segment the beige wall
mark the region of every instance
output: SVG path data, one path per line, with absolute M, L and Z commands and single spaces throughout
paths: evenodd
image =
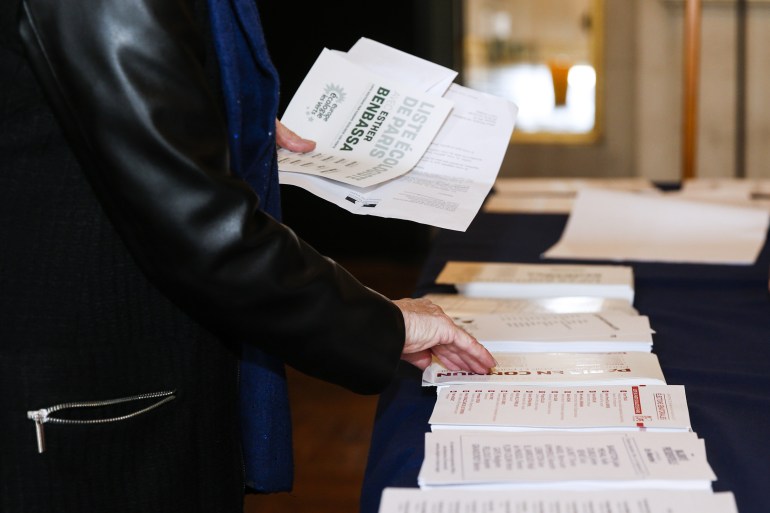
M 655 179 L 676 179 L 680 173 L 681 151 L 683 18 L 683 1 L 637 0 L 639 15 L 637 37 L 637 75 L 639 84 L 636 109 L 639 114 L 637 121 L 639 141 L 636 162 L 637 174 Z M 700 91 L 698 106 L 697 175 L 704 177 L 730 177 L 735 173 L 736 91 L 736 25 L 735 8 L 732 2 L 717 2 L 705 0 L 702 7 Z M 767 98 L 770 81 L 770 5 L 766 2 L 749 2 L 747 34 L 747 77 L 746 174 L 750 177 L 770 177 L 770 132 L 770 105 Z
M 634 164 L 635 146 L 634 129 L 636 88 L 635 77 L 635 33 L 636 29 L 635 0 L 605 0 L 605 28 L 603 55 L 605 74 L 603 87 L 605 91 L 605 105 L 601 121 L 603 128 L 603 135 L 597 143 L 588 145 L 515 144 L 510 147 L 500 172 L 500 176 L 633 176 L 635 171 Z
M 748 63 L 747 80 L 748 84 L 747 119 L 748 126 L 747 135 L 748 150 L 746 167 L 748 176 L 770 178 L 770 4 L 762 9 L 756 8 L 751 10 L 748 26 Z
M 678 180 L 681 167 L 683 2 L 672 0 L 605 0 L 605 72 L 604 136 L 598 144 L 587 147 L 565 147 L 534 145 L 513 145 L 509 151 L 500 176 L 640 176 L 663 181 Z M 697 166 L 698 176 L 710 177 L 733 176 L 735 160 L 735 11 L 730 2 L 704 0 L 702 16 L 702 43 Z M 748 29 L 747 124 L 746 173 L 751 178 L 770 178 L 770 1 L 750 1 Z
M 590 61 L 590 46 L 589 35 L 581 26 L 580 20 L 583 14 L 590 11 L 591 0 L 464 0 L 464 12 L 467 17 L 464 21 L 464 33 L 466 38 L 478 45 L 482 45 L 490 40 L 495 35 L 509 43 L 514 43 L 528 49 L 525 58 L 543 61 L 566 53 L 572 61 Z M 503 14 L 508 21 L 507 29 L 504 34 L 496 34 L 494 19 L 496 14 Z M 486 60 L 483 55 L 466 55 L 466 65 L 473 65 L 478 63 L 484 64 Z

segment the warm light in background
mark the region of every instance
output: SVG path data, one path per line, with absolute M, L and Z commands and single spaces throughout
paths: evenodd
M 597 85 L 598 81 L 593 42 L 596 31 L 594 15 L 595 0 L 464 0 L 464 54 L 463 75 L 464 85 L 511 100 L 519 107 L 516 132 L 535 135 L 544 134 L 566 134 L 579 136 L 592 133 L 596 127 Z
M 587 64 L 578 64 L 571 67 L 567 79 L 568 83 L 566 105 L 556 107 L 551 72 L 547 64 L 514 64 L 495 68 L 473 69 L 466 74 L 466 82 L 469 87 L 481 89 L 493 94 L 507 98 L 516 103 L 519 108 L 517 123 L 517 130 L 528 132 L 548 131 L 553 132 L 578 133 L 589 131 L 593 128 L 595 120 L 595 96 L 596 74 L 593 67 Z

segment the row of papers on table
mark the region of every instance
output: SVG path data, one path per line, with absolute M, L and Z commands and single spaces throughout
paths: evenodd
M 653 330 L 649 319 L 633 308 L 634 284 L 632 267 L 617 265 L 532 264 L 448 261 L 436 282 L 454 285 L 459 293 L 427 295 L 492 352 L 498 364 L 486 374 L 448 370 L 436 360 L 423 372 L 423 386 L 436 388 L 436 401 L 425 437 L 425 450 L 416 488 L 386 488 L 382 495 L 379 513 L 436 512 L 514 512 L 737 513 L 737 508 L 732 492 L 713 492 L 712 484 L 717 478 L 706 458 L 705 441 L 699 438 L 691 425 L 684 385 L 667 384 L 653 348 Z
M 488 213 L 523 213 L 569 214 L 569 218 L 559 241 L 543 253 L 542 257 L 578 260 L 593 260 L 748 265 L 755 262 L 765 242 L 770 222 L 770 179 L 692 179 L 684 181 L 679 188 L 664 191 L 648 180 L 637 178 L 619 179 L 582 178 L 578 179 L 498 178 L 483 208 Z

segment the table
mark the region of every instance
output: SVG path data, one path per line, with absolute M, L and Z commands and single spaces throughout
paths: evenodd
M 740 513 L 764 513 L 770 509 L 770 321 L 770 294 L 768 290 L 768 276 L 770 268 L 770 245 L 767 241 L 755 265 L 747 266 L 633 263 L 636 293 L 634 305 L 641 314 L 649 316 L 654 333 L 653 353 L 657 354 L 667 382 L 685 386 L 693 429 L 705 440 L 708 459 L 718 478 L 714 485 L 716 491 L 733 491 Z M 361 513 L 376 513 L 384 487 L 416 487 L 424 449 L 424 433 L 429 431 L 428 419 L 435 403 L 435 389 L 421 387 L 421 372 L 403 363 L 397 377 L 379 399 L 361 497 Z M 436 235 L 415 292 L 416 297 L 431 292 L 451 292 L 454 287 L 435 285 L 434 280 L 447 260 L 518 262 L 538 262 L 540 254 L 557 241 L 566 223 L 567 215 L 517 214 L 513 215 L 480 213 L 466 232 L 441 231 Z M 547 260 L 556 263 L 569 260 Z

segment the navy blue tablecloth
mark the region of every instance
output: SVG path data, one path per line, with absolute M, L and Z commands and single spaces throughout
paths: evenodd
M 770 296 L 768 292 L 770 248 L 767 242 L 756 263 L 749 266 L 671 264 L 623 262 L 633 266 L 636 292 L 634 305 L 641 314 L 647 315 L 654 330 L 653 352 L 658 355 L 667 383 L 685 385 L 693 429 L 705 440 L 708 459 L 718 478 L 714 485 L 715 491 L 728 490 L 734 493 L 741 513 L 765 513 L 770 510 Z M 361 498 L 361 513 L 377 513 L 382 489 L 389 486 L 416 487 L 424 449 L 424 434 L 429 430 L 428 419 L 435 403 L 435 389 L 421 387 L 421 372 L 404 363 L 397 378 L 379 399 Z M 451 292 L 453 287 L 436 285 L 433 281 L 448 260 L 519 262 L 545 262 L 539 256 L 559 239 L 566 222 L 566 215 L 480 214 L 466 232 L 441 231 L 437 234 L 414 296 L 432 292 Z M 553 263 L 568 261 L 546 260 Z

